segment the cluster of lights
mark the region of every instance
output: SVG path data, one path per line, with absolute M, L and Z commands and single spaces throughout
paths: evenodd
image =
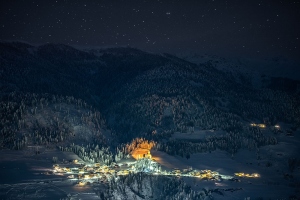
M 67 178 L 78 181 L 78 186 L 83 186 L 90 182 L 90 183 L 98 180 L 108 180 L 113 177 L 118 178 L 118 176 L 122 176 L 127 175 L 130 173 L 135 173 L 140 172 L 136 168 L 135 163 L 136 165 L 137 161 L 136 162 L 128 163 L 126 169 L 116 169 L 116 165 L 108 166 L 104 165 L 102 166 L 98 163 L 91 165 L 85 165 L 81 163 L 79 167 L 70 168 L 68 167 L 61 167 L 57 164 L 53 166 L 55 170 L 53 170 L 56 175 L 69 174 Z M 165 171 L 163 172 L 159 170 L 151 172 L 154 175 L 179 176 L 177 177 L 182 176 L 197 177 L 201 179 L 216 180 L 223 176 L 217 172 L 209 170 L 199 170 L 185 169 L 182 171 L 178 169 L 174 170 L 169 172 Z M 143 158 L 152 162 L 149 163 L 156 162 L 148 158 Z M 149 169 L 152 168 L 150 164 Z
M 251 123 L 250 126 L 255 127 L 266 128 L 266 125 L 264 124 L 259 124 Z M 273 126 L 277 129 L 280 129 L 280 126 L 278 125 Z
M 105 165 L 101 166 L 100 166 L 99 162 L 92 165 L 86 165 L 82 163 L 80 165 L 78 162 L 72 162 L 81 166 L 71 168 L 67 167 L 61 167 L 57 164 L 53 165 L 53 173 L 57 175 L 70 174 L 66 177 L 72 180 L 79 180 L 78 185 L 81 186 L 85 185 L 88 182 L 93 182 L 98 180 L 105 181 L 110 178 L 115 174 L 115 170 Z
M 259 178 L 260 176 L 260 174 L 256 173 L 251 174 L 243 173 L 235 173 L 235 176 L 241 177 L 254 178 Z
M 195 170 L 191 172 L 189 172 L 189 175 L 201 178 L 202 179 L 216 180 L 220 178 L 221 177 L 218 172 L 209 170 L 203 170 L 197 171 L 199 170 Z
M 264 124 L 259 124 L 251 123 L 250 126 L 264 128 L 266 128 L 266 125 Z
M 73 163 L 79 166 L 74 168 L 66 167 L 61 167 L 57 164 L 53 166 L 53 172 L 57 175 L 66 175 L 68 174 L 67 178 L 77 181 L 79 186 L 83 186 L 89 183 L 100 180 L 104 182 L 112 178 L 116 178 L 116 179 L 120 176 L 125 176 L 131 173 L 135 173 L 140 172 L 138 167 L 141 163 L 145 162 L 147 165 L 141 168 L 149 168 L 149 173 L 152 173 L 154 175 L 161 175 L 174 176 L 181 177 L 179 176 L 197 177 L 201 179 L 211 180 L 228 179 L 232 178 L 231 176 L 227 176 L 221 175 L 218 172 L 209 170 L 199 170 L 185 169 L 182 171 L 178 169 L 169 172 L 165 171 L 164 172 L 159 169 L 158 170 L 150 169 L 155 161 L 153 160 L 149 150 L 145 149 L 140 149 L 134 152 L 137 159 L 135 162 L 130 162 L 124 165 L 120 164 L 120 166 L 114 163 L 110 166 L 102 165 L 101 167 L 99 162 L 92 165 L 83 163 L 78 163 L 78 160 L 74 160 Z M 256 178 L 260 177 L 260 175 L 256 173 L 251 174 L 241 173 L 235 173 L 235 176 L 241 177 Z

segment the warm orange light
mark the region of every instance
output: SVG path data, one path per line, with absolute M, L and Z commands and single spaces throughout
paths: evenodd
M 150 153 L 150 150 L 141 148 L 138 148 L 134 150 L 131 155 L 133 155 L 131 156 L 137 160 L 138 159 L 144 158 L 148 158 L 151 159 L 152 157 Z
M 136 159 L 147 158 L 151 159 L 152 157 L 150 153 L 150 151 L 155 144 L 153 141 L 149 141 L 142 138 L 137 138 L 133 140 L 132 143 L 127 146 L 128 150 L 132 156 L 132 157 Z
M 86 183 L 81 181 L 77 184 L 80 186 L 84 186 Z
M 260 129 L 261 128 L 265 128 L 267 126 L 264 124 L 259 124 Z

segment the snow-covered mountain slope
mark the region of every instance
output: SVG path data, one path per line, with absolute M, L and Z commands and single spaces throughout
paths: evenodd
M 198 65 L 168 54 L 158 55 L 131 48 L 111 48 L 86 51 L 82 51 L 69 46 L 57 44 L 49 44 L 36 47 L 21 43 L 0 43 L 0 49 L 1 69 L 0 74 L 1 94 L 7 94 L 12 92 L 45 93 L 66 96 L 82 99 L 96 108 L 104 115 L 108 124 L 116 133 L 116 138 L 122 141 L 129 141 L 137 136 L 157 137 L 159 135 L 167 135 L 176 131 L 183 132 L 192 127 L 199 127 L 203 129 L 216 129 L 230 131 L 239 129 L 245 121 L 262 121 L 267 117 L 272 124 L 279 120 L 295 123 L 299 122 L 297 97 L 298 82 L 287 79 L 274 79 L 262 76 L 255 72 L 250 71 L 247 67 L 231 60 L 214 57 L 208 62 L 208 57 L 203 57 L 204 61 Z M 155 129 L 159 134 L 155 136 L 151 134 Z

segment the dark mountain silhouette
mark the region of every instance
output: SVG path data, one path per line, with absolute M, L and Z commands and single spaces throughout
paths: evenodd
M 216 69 L 211 62 L 195 64 L 168 54 L 159 55 L 145 52 L 132 48 L 116 48 L 81 50 L 63 44 L 49 44 L 38 46 L 17 42 L 8 43 L 3 41 L 0 45 L 0 59 L 1 65 L 0 74 L 1 102 L 8 102 L 8 96 L 12 93 L 23 94 L 54 95 L 81 99 L 98 111 L 102 113 L 108 127 L 117 141 L 122 142 L 129 141 L 136 136 L 152 137 L 157 139 L 168 137 L 175 131 L 185 132 L 193 128 L 224 130 L 228 132 L 241 130 L 245 122 L 255 121 L 260 122 L 267 118 L 270 124 L 274 124 L 280 120 L 299 125 L 299 82 L 287 79 L 264 77 L 264 85 L 260 88 L 252 86 L 252 80 L 245 73 L 239 72 L 232 73 L 228 70 Z M 153 135 L 154 130 L 157 134 Z

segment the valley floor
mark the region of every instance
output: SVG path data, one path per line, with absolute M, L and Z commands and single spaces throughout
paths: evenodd
M 287 138 L 286 141 L 282 142 L 275 146 L 267 146 L 260 149 L 266 155 L 260 161 L 256 160 L 255 153 L 247 150 L 240 150 L 233 158 L 225 152 L 219 150 L 209 153 L 194 154 L 188 159 L 176 156 L 171 156 L 163 152 L 151 150 L 153 160 L 161 165 L 161 171 L 166 171 L 167 176 L 173 175 L 180 179 L 182 179 L 196 191 L 206 189 L 215 189 L 222 191 L 222 195 L 218 194 L 213 194 L 214 199 L 244 199 L 248 197 L 252 199 L 288 199 L 292 196 L 299 196 L 299 169 L 295 169 L 294 173 L 289 173 L 286 161 L 285 155 L 282 151 L 286 152 L 287 146 L 293 147 L 294 140 Z M 1 175 L 0 195 L 1 199 L 57 199 L 69 197 L 73 199 L 99 199 L 93 189 L 93 183 L 89 182 L 81 185 L 79 179 L 70 179 L 70 174 L 55 172 L 53 167 L 52 158 L 57 156 L 59 165 L 63 166 L 74 165 L 71 161 L 78 160 L 78 163 L 85 164 L 78 156 L 70 152 L 62 152 L 54 149 L 52 150 L 40 148 L 40 154 L 35 155 L 31 147 L 21 151 L 1 150 L 0 159 L 0 177 Z M 180 173 L 187 169 L 194 170 L 202 170 L 206 169 L 217 172 L 226 179 L 205 180 L 196 176 L 185 176 Z M 236 177 L 234 174 L 239 172 L 248 173 L 257 173 L 261 176 L 257 178 Z M 128 166 L 135 161 L 133 159 L 123 160 L 116 164 L 122 166 Z M 270 159 L 272 162 L 272 166 L 265 166 Z M 103 185 L 107 184 L 107 180 L 100 180 Z M 172 173 L 174 170 L 181 171 L 177 174 Z M 290 151 L 294 152 L 295 148 Z

